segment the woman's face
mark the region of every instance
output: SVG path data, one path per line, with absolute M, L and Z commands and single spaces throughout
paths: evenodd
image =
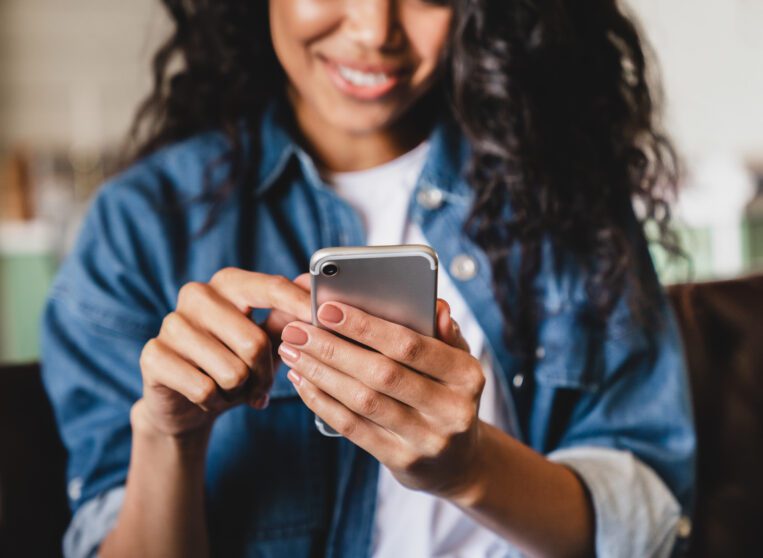
M 440 59 L 447 42 L 452 12 L 447 1 L 419 0 L 269 0 L 271 33 L 275 51 L 289 79 L 291 99 L 298 114 L 305 115 L 337 130 L 355 134 L 378 132 L 390 126 L 430 89 L 436 79 Z

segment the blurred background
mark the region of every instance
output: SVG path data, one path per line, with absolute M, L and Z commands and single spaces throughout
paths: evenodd
M 113 167 L 138 102 L 150 87 L 150 58 L 168 27 L 158 0 L 0 0 L 0 363 L 36 360 L 38 353 L 37 324 L 44 297 L 57 266 L 73 241 L 90 196 Z M 682 191 L 676 211 L 681 235 L 692 260 L 692 267 L 663 265 L 662 254 L 654 253 L 664 283 L 739 276 L 763 267 L 763 3 L 759 0 L 629 0 L 630 10 L 637 15 L 658 59 L 666 97 L 665 125 L 679 149 L 684 165 Z

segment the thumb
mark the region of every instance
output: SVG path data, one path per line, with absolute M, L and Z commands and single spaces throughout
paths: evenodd
M 437 317 L 436 321 L 437 337 L 444 342 L 456 348 L 469 352 L 470 350 L 468 343 L 466 342 L 456 321 L 452 318 L 449 304 L 444 299 L 438 299 L 437 304 Z

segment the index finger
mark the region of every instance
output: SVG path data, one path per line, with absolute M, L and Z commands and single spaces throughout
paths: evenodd
M 439 340 L 419 333 L 409 328 L 383 319 L 346 304 L 332 301 L 322 304 L 318 310 L 317 317 L 322 326 L 379 352 L 387 357 L 408 367 L 428 375 L 436 379 L 450 383 L 452 379 L 465 364 L 465 358 L 470 358 L 470 355 Z
M 254 308 L 264 308 L 281 310 L 305 322 L 311 322 L 311 306 L 310 293 L 283 276 L 260 273 L 231 267 L 222 269 L 215 274 L 209 283 L 214 289 L 238 308 L 244 314 Z

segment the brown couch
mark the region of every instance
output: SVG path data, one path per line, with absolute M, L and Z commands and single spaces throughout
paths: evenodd
M 689 366 L 698 440 L 698 496 L 689 555 L 713 557 L 763 556 L 763 274 L 749 278 L 702 284 L 694 284 L 672 287 L 669 292 L 680 324 Z
M 61 539 L 69 518 L 65 484 L 65 452 L 58 435 L 51 409 L 42 386 L 37 365 L 0 368 L 0 557 L 54 557 L 60 555 Z
M 760 556 L 763 552 L 763 275 L 732 281 L 675 286 L 668 290 L 678 317 L 687 352 L 698 435 L 698 499 L 688 554 L 695 557 Z M 60 554 L 60 540 L 68 520 L 65 493 L 64 467 L 65 455 L 56 431 L 51 411 L 41 385 L 37 366 L 31 365 L 0 370 L 0 556 L 54 556 Z

